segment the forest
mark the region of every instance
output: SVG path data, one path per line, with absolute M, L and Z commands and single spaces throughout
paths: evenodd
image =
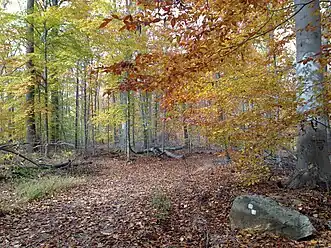
M 113 247 L 118 248 L 141 247 L 192 247 L 197 248 L 246 247 L 331 247 L 331 83 L 331 1 L 306 0 L 40 0 L 0 0 L 0 247 Z

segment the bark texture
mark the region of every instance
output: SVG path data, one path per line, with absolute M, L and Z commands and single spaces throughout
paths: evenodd
M 319 177 L 314 181 L 322 181 L 331 182 L 331 169 L 328 155 L 327 132 L 327 115 L 322 111 L 323 107 L 323 101 L 320 96 L 323 96 L 323 76 L 318 59 L 321 49 L 321 18 L 319 1 L 294 0 L 298 12 L 295 17 L 296 29 L 296 53 L 297 66 L 296 70 L 299 86 L 298 98 L 304 102 L 298 108 L 298 112 L 302 114 L 306 114 L 307 118 L 303 120 L 300 126 L 299 135 L 297 146 L 298 156 L 298 162 L 297 167 L 298 171 L 314 171 L 314 177 Z M 302 180 L 298 179 L 298 173 L 295 177 L 298 183 L 290 187 L 294 188 L 302 186 Z M 314 167 L 318 168 L 316 174 L 316 170 L 310 170 Z M 315 116 L 311 113 L 318 113 Z M 301 173 L 303 176 L 307 173 Z
M 27 68 L 29 71 L 31 76 L 31 80 L 28 87 L 26 95 L 27 109 L 27 115 L 26 122 L 27 130 L 27 134 L 28 152 L 33 153 L 33 148 L 36 142 L 36 135 L 35 112 L 34 107 L 35 85 L 35 79 L 36 81 L 35 73 L 35 69 L 31 55 L 34 54 L 34 29 L 33 22 L 30 21 L 28 24 L 27 35 L 27 45 L 26 52 L 29 57 L 27 64 Z M 34 10 L 34 0 L 27 0 L 27 13 L 32 14 Z

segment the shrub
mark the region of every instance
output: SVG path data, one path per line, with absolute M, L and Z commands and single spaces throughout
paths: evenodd
M 156 218 L 159 220 L 165 220 L 169 214 L 171 207 L 171 202 L 167 195 L 164 193 L 159 191 L 155 191 L 152 198 L 152 205 L 153 207 L 156 211 Z

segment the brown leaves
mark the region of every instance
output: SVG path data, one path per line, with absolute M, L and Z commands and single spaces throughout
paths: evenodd
M 113 64 L 113 65 L 101 68 L 103 72 L 110 73 L 112 73 L 116 75 L 120 75 L 125 71 L 127 71 L 134 66 L 133 65 L 131 62 L 125 61 L 121 61 L 121 62 Z
M 113 20 L 116 19 L 121 21 L 125 24 L 118 30 L 121 31 L 126 30 L 131 31 L 135 31 L 138 27 L 143 25 L 146 26 L 151 25 L 149 24 L 160 22 L 161 20 L 160 18 L 156 18 L 146 17 L 144 14 L 140 13 L 134 16 L 134 17 L 130 14 L 123 17 L 119 17 L 118 15 L 112 14 L 110 18 L 105 18 L 101 24 L 100 23 L 99 29 L 104 28 Z
M 113 19 L 111 18 L 105 18 L 104 20 L 99 27 L 99 29 L 106 27 Z
M 155 89 L 155 84 L 152 83 L 157 81 L 156 78 L 148 73 L 148 68 L 151 63 L 156 59 L 154 55 L 148 54 L 138 54 L 133 62 L 127 61 L 122 61 L 114 64 L 110 66 L 99 68 L 103 72 L 108 73 L 112 73 L 116 75 L 121 75 L 126 73 L 126 77 L 120 85 L 119 88 L 121 91 L 132 90 L 142 90 L 151 91 Z
M 49 199 L 33 203 L 16 213 L 10 213 L 4 217 L 0 217 L 0 247 L 26 246 L 37 247 L 165 247 L 173 246 L 182 247 L 286 247 L 311 247 L 317 245 L 324 247 L 330 247 L 330 232 L 320 228 L 321 235 L 312 241 L 300 242 L 293 242 L 273 235 L 248 232 L 237 232 L 230 229 L 228 214 L 233 199 L 236 195 L 248 192 L 269 195 L 274 198 L 278 195 L 287 196 L 284 200 L 280 200 L 282 204 L 291 205 L 291 199 L 300 199 L 304 204 L 304 209 L 310 217 L 317 211 L 320 219 L 330 219 L 329 207 L 331 203 L 330 199 L 318 192 L 290 191 L 280 191 L 273 183 L 257 185 L 249 188 L 238 187 L 238 177 L 231 166 L 216 166 L 212 163 L 215 155 L 192 154 L 184 160 L 160 160 L 156 158 L 148 158 L 140 157 L 132 164 L 126 164 L 124 160 L 119 159 L 99 158 L 91 169 L 95 173 L 88 176 L 87 184 Z M 171 210 L 164 220 L 158 222 L 155 216 L 155 210 L 151 204 L 155 189 L 162 189 L 171 203 Z
M 99 29 L 104 28 L 114 19 L 121 20 L 121 19 L 118 15 L 114 14 L 113 15 L 112 13 L 111 18 L 105 18 L 99 27 Z

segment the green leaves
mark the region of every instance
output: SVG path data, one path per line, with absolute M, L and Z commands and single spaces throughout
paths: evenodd
M 101 125 L 105 126 L 109 125 L 114 126 L 121 124 L 125 122 L 125 111 L 126 107 L 124 105 L 118 104 L 113 104 L 107 109 L 103 112 L 98 112 L 94 118 L 92 118 L 93 123 L 97 125 Z

